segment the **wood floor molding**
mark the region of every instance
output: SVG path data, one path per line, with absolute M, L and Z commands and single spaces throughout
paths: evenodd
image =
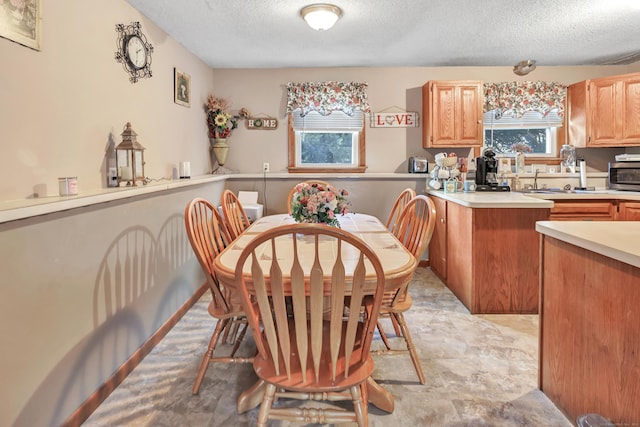
M 178 322 L 184 315 L 202 296 L 208 289 L 207 283 L 204 283 L 169 319 L 132 354 L 130 358 L 121 365 L 118 370 L 67 418 L 62 425 L 62 427 L 79 427 L 99 406 L 124 380 L 167 334 Z

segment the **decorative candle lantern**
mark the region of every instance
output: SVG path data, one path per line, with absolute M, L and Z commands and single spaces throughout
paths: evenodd
M 137 133 L 133 130 L 130 122 L 127 122 L 124 130 L 122 134 L 122 142 L 116 148 L 116 166 L 118 173 L 118 178 L 119 182 L 127 182 L 126 186 L 137 186 L 136 181 L 142 181 L 143 184 L 146 184 L 144 169 L 145 162 L 144 159 L 144 152 L 145 148 L 137 141 Z

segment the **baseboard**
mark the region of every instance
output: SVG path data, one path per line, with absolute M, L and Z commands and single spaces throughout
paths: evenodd
M 202 296 L 208 289 L 208 285 L 205 283 L 151 336 L 133 353 L 129 359 L 125 361 L 111 377 L 101 386 L 66 419 L 62 425 L 64 427 L 76 427 L 81 425 L 99 406 L 124 380 L 133 370 L 152 350 L 167 334 L 187 312 Z
M 422 267 L 425 268 L 430 266 L 429 260 L 427 259 L 423 259 L 418 262 L 418 267 Z

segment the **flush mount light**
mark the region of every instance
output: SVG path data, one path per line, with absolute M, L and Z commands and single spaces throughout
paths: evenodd
M 337 21 L 341 17 L 342 13 L 341 9 L 335 5 L 325 4 L 313 4 L 305 7 L 301 9 L 300 14 L 310 27 L 316 30 L 321 31 L 330 29 Z
M 516 75 L 523 76 L 528 74 L 533 71 L 536 67 L 536 61 L 534 60 L 525 60 L 520 62 L 514 66 L 513 71 Z

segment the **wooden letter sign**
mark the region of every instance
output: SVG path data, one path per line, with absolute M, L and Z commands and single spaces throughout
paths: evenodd
M 372 116 L 371 127 L 383 127 L 387 128 L 408 127 L 418 127 L 418 112 L 403 112 L 401 113 L 373 113 Z
M 278 120 L 275 118 L 268 117 L 266 118 L 247 118 L 245 121 L 247 129 L 254 130 L 275 130 L 278 126 Z

